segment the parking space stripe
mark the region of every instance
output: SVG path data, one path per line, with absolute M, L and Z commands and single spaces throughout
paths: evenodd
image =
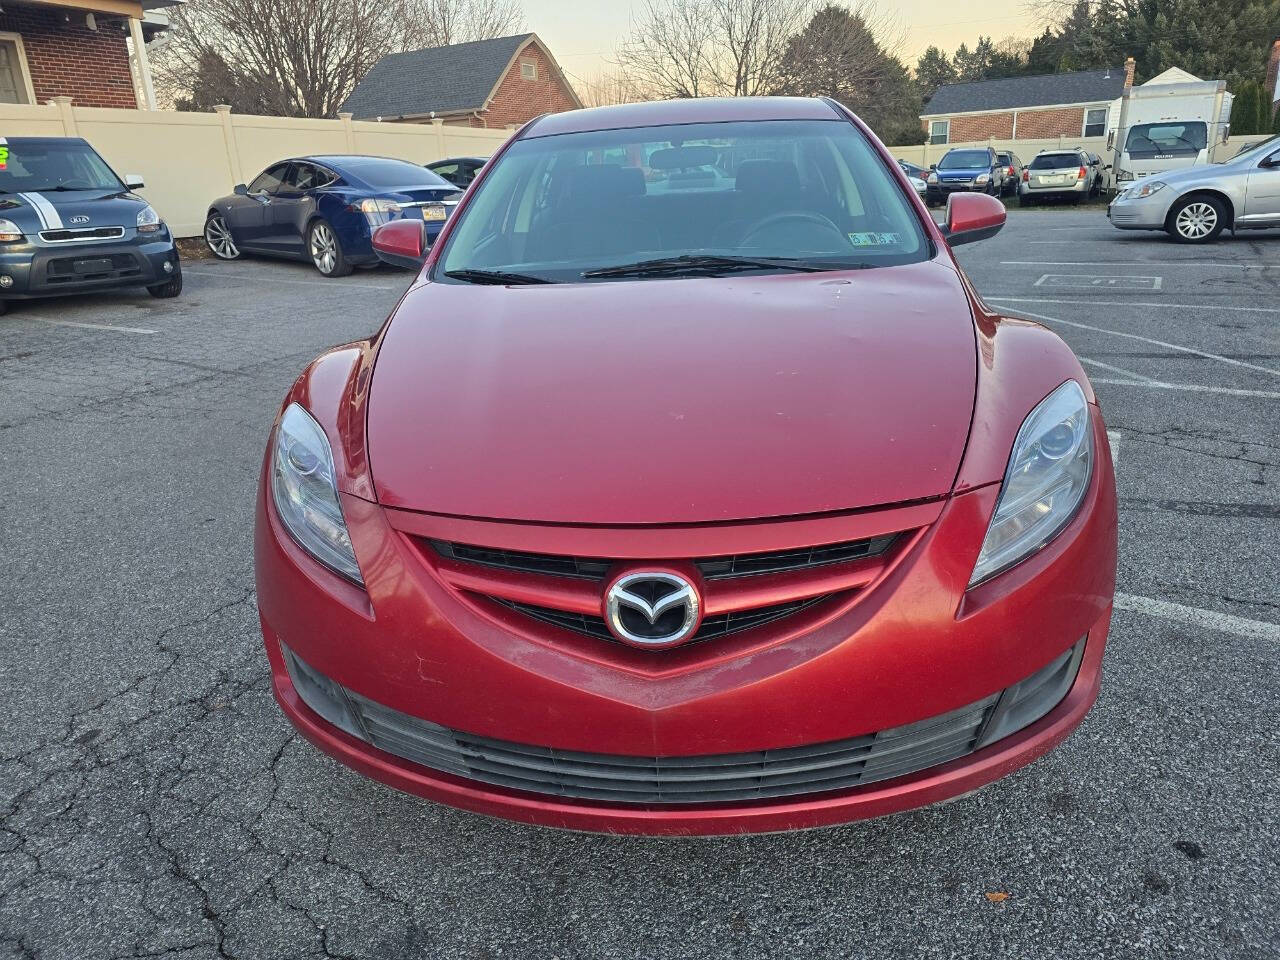
M 1050 304 L 1129 307 L 1150 307 L 1222 311 L 1271 313 L 1280 314 L 1280 308 L 1225 305 L 1130 301 L 1107 301 L 1090 299 L 1024 298 L 984 295 L 982 299 L 994 302 L 1013 303 Z
M 1126 332 L 1041 315 L 1024 310 L 1019 312 L 1031 318 L 1130 339 L 1213 360 L 1226 364 L 1240 367 L 1280 377 L 1280 370 L 1264 367 L 1239 360 L 1181 345 Z
M 1149 377 L 1130 370 L 1085 357 L 1077 358 L 1084 364 L 1094 366 L 1148 383 L 1156 383 L 1161 382 L 1153 378 Z
M 1107 432 L 1108 441 L 1111 452 L 1113 467 L 1118 463 L 1122 436 L 1121 431 L 1109 430 Z
M 159 331 L 153 329 L 69 321 L 47 319 L 32 317 L 30 319 L 43 324 L 57 326 L 135 334 L 154 334 Z
M 1212 393 L 1244 397 L 1251 397 L 1263 399 L 1280 399 L 1280 391 L 1271 391 L 1192 384 L 1181 384 L 1156 381 L 1148 382 L 1107 378 L 1090 377 L 1090 383 L 1097 384 L 1112 385 L 1161 390 Z
M 1228 633 L 1248 638 L 1280 642 L 1280 624 L 1255 620 L 1167 601 L 1123 593 L 1115 593 L 1114 608 L 1210 630 Z

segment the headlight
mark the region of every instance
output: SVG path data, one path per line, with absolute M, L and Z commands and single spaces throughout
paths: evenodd
M 1116 175 L 1116 180 L 1121 182 L 1134 180 L 1134 175 L 1131 171 L 1125 170 L 1121 170 Z
M 138 232 L 146 233 L 150 233 L 159 231 L 163 225 L 158 213 L 148 203 L 137 215 L 136 223 Z
M 360 211 L 365 214 L 371 226 L 379 225 L 400 217 L 402 213 L 402 207 L 395 201 L 382 198 L 366 198 L 360 202 L 359 207 Z
M 363 582 L 337 494 L 331 450 L 323 430 L 300 405 L 293 403 L 288 406 L 278 423 L 271 459 L 271 489 L 276 510 L 282 523 L 300 546 L 327 567 L 359 584 Z
M 11 220 L 0 218 L 0 242 L 9 242 L 23 240 L 23 235 L 22 230 Z
M 1147 180 L 1129 190 L 1132 199 L 1140 199 L 1148 197 L 1154 194 L 1165 187 L 1167 185 L 1160 181 L 1151 181 Z
M 1090 481 L 1093 462 L 1093 437 L 1088 406 L 1080 385 L 1069 380 L 1044 399 L 1026 418 L 1017 435 L 999 498 L 969 584 L 974 586 L 1038 551 L 1062 530 L 1077 512 Z
M 989 174 L 981 174 L 975 178 L 975 184 L 984 184 L 989 182 L 991 178 Z
M 936 184 L 938 181 L 938 175 L 932 171 L 927 178 L 927 183 L 931 183 Z

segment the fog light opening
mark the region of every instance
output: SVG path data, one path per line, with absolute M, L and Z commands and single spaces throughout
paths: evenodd
M 13 286 L 14 281 L 12 277 L 8 275 L 0 275 L 0 288 L 9 288 Z

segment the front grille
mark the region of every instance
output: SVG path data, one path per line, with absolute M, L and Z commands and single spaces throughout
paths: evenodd
M 320 716 L 380 750 L 440 772 L 501 787 L 568 798 L 642 804 L 692 804 L 764 800 L 847 789 L 894 778 L 958 759 L 1040 719 L 1063 699 L 1075 679 L 1086 641 L 1082 641 L 1022 682 L 958 709 L 907 725 L 837 741 L 779 749 L 714 755 L 653 757 L 592 753 L 529 745 L 468 734 L 405 714 L 352 692 L 309 666 L 287 648 L 283 650 L 293 685 L 305 703 Z
M 765 625 L 821 603 L 827 595 L 757 608 L 735 611 L 706 617 L 688 643 L 714 639 Z M 602 640 L 617 642 L 617 638 L 611 633 L 602 617 L 564 611 L 490 596 L 494 602 L 546 623 Z
M 861 540 L 796 549 L 695 559 L 694 563 L 705 578 L 715 579 L 739 576 L 790 572 L 881 555 L 896 541 L 898 533 Z M 546 574 L 603 581 L 614 561 L 608 559 L 553 555 L 497 549 L 430 540 L 431 547 L 441 556 L 465 562 L 517 572 Z
M 120 226 L 106 226 L 100 227 L 77 229 L 61 229 L 45 230 L 40 232 L 40 237 L 47 242 L 63 242 L 86 241 L 116 239 L 123 237 L 124 233 L 124 228 Z

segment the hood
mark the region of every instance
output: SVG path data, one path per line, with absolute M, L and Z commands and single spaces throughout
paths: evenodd
M 368 402 L 368 460 L 379 500 L 387 506 L 474 517 L 562 523 L 645 524 L 712 522 L 815 513 L 930 498 L 949 493 L 965 446 L 974 402 L 976 349 L 969 302 L 954 268 L 940 261 L 851 272 L 507 287 L 425 283 L 408 292 L 381 342 Z
M 134 194 L 107 190 L 78 190 L 13 193 L 0 194 L 0 217 L 14 221 L 25 234 L 33 235 L 43 230 L 60 229 L 85 229 L 120 226 L 127 228 L 136 228 L 138 212 L 146 205 L 146 201 Z

